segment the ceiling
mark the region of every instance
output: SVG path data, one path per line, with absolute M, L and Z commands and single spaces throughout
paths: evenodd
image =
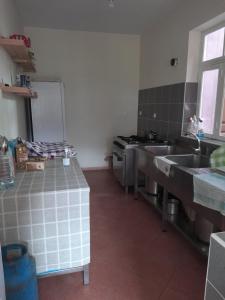
M 160 21 L 168 13 L 176 8 L 180 0 L 114 0 L 114 8 L 109 8 L 109 0 L 26 0 L 15 0 L 18 9 L 23 22 L 25 26 L 43 27 L 59 29 L 80 30 L 84 31 L 107 32 L 133 34 L 141 34 L 145 29 L 156 21 Z

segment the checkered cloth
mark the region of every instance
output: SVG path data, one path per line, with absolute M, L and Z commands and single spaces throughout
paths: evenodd
M 73 146 L 68 144 L 65 142 L 56 143 L 50 142 L 30 142 L 23 140 L 23 143 L 27 146 L 29 153 L 27 154 L 31 157 L 44 157 L 51 158 L 60 157 L 64 157 L 65 155 L 65 148 L 68 148 L 69 152 L 69 154 L 72 158 L 76 156 L 76 152 Z
M 220 147 L 214 151 L 211 155 L 210 159 L 211 163 L 211 166 L 214 168 L 220 167 L 224 167 L 225 165 L 225 145 L 224 145 Z

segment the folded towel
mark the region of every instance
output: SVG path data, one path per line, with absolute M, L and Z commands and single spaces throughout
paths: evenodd
M 219 172 L 225 173 L 225 167 L 217 167 L 216 170 L 221 171 Z
M 156 156 L 154 159 L 154 163 L 157 168 L 167 176 L 169 177 L 172 164 L 173 165 L 174 165 L 178 164 L 170 160 L 165 157 L 160 156 Z
M 225 215 L 225 176 L 222 175 L 217 173 L 208 173 L 206 174 L 202 174 L 194 175 L 193 179 L 194 185 L 194 202 L 211 209 L 221 212 L 221 214 Z
M 211 165 L 213 168 L 220 167 L 225 167 L 225 145 L 224 145 L 220 147 L 214 151 L 213 152 L 211 155 L 210 159 Z

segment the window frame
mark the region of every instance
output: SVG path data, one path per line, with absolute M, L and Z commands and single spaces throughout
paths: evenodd
M 199 68 L 198 83 L 199 89 L 198 87 L 197 104 L 197 113 L 198 118 L 200 116 L 201 100 L 202 87 L 203 73 L 208 70 L 219 69 L 217 92 L 214 123 L 213 129 L 213 133 L 209 134 L 205 133 L 205 137 L 218 140 L 225 141 L 225 135 L 220 135 L 220 133 L 223 109 L 225 102 L 224 97 L 225 99 L 225 29 L 224 31 L 223 55 L 219 57 L 210 60 L 204 61 L 204 57 L 205 37 L 209 34 L 224 27 L 225 28 L 225 22 L 221 22 L 215 26 L 213 26 L 206 30 L 201 32 L 201 40 L 200 53 Z

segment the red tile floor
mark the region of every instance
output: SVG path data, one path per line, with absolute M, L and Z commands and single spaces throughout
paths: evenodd
M 206 260 L 177 232 L 171 226 L 166 234 L 162 232 L 160 226 L 160 217 L 151 206 L 141 199 L 135 201 L 132 194 L 126 195 L 114 178 L 110 171 L 91 171 L 84 173 L 91 188 L 91 248 L 92 256 L 90 268 L 90 286 L 83 287 L 82 274 L 78 273 L 56 277 L 52 277 L 39 280 L 40 300 L 87 300 L 184 300 L 202 300 L 204 296 L 204 287 L 206 272 Z

